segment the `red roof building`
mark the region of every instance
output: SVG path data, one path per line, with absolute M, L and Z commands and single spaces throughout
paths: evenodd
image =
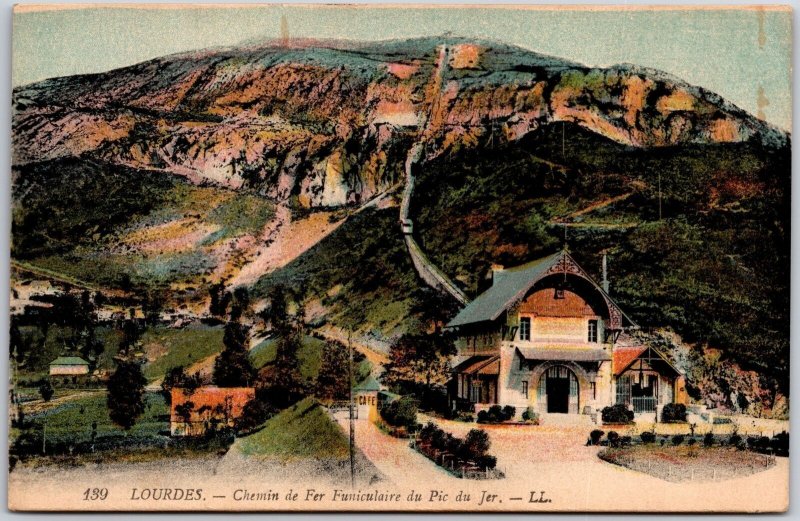
M 213 386 L 206 386 L 191 390 L 180 388 L 173 388 L 171 392 L 170 431 L 172 436 L 197 436 L 202 435 L 212 430 L 228 427 L 233 427 L 234 421 L 242 415 L 245 405 L 255 397 L 255 389 L 251 387 L 221 388 Z

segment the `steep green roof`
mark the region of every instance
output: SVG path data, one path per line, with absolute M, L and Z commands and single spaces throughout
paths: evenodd
M 565 262 L 577 264 L 567 252 L 563 250 L 559 252 L 523 265 L 495 272 L 492 286 L 461 310 L 446 327 L 456 327 L 471 324 L 496 320 L 507 309 L 524 298 L 531 288 L 565 257 Z M 620 311 L 624 323 L 636 327 L 635 323 L 619 308 L 601 287 L 580 269 L 581 276 L 590 282 L 614 307 Z
M 357 385 L 352 389 L 355 391 L 364 391 L 368 392 L 375 391 L 380 391 L 381 387 L 380 383 L 370 374 L 364 381 Z
M 560 252 L 523 265 L 497 272 L 492 286 L 472 301 L 449 323 L 447 327 L 454 327 L 468 324 L 495 320 L 516 300 L 523 298 L 532 285 L 541 278 L 546 271 L 560 259 L 562 253 Z
M 89 363 L 83 359 L 79 357 L 58 357 L 49 364 L 52 365 L 89 365 Z

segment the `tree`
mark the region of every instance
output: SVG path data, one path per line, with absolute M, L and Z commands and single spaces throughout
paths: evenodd
M 230 320 L 239 321 L 242 316 L 248 313 L 250 305 L 250 298 L 249 293 L 246 287 L 241 286 L 234 289 L 230 313 Z
M 171 404 L 172 388 L 182 388 L 190 393 L 197 389 L 201 384 L 201 380 L 200 375 L 196 373 L 191 376 L 187 375 L 182 365 L 170 369 L 165 375 L 161 384 L 161 393 L 164 398 L 167 405 Z
M 261 318 L 279 335 L 290 326 L 287 292 L 284 286 L 280 285 L 276 285 L 271 288 L 268 295 L 269 305 L 261 314 Z
M 282 336 L 278 338 L 276 348 L 276 356 L 268 378 L 262 380 L 261 387 L 264 398 L 278 409 L 286 408 L 303 396 L 305 392 L 304 382 L 299 369 L 299 363 L 297 352 L 302 343 L 302 330 L 298 328 L 291 328 L 286 330 Z
M 175 411 L 178 417 L 185 423 L 189 423 L 191 418 L 191 414 L 195 406 L 195 404 L 191 401 L 187 401 L 180 404 L 175 407 Z
M 258 399 L 252 399 L 246 403 L 239 418 L 235 419 L 235 428 L 238 432 L 243 433 L 251 432 L 261 425 L 275 413 L 275 410 L 268 404 Z
M 119 350 L 120 355 L 127 356 L 138 348 L 141 335 L 140 327 L 138 321 L 132 316 L 128 319 L 123 321 L 120 327 L 122 331 L 122 339 L 120 343 Z M 131 315 L 133 315 L 134 310 L 131 310 Z
M 109 379 L 107 388 L 108 392 L 107 403 L 110 418 L 113 422 L 126 430 L 131 428 L 144 411 L 144 402 L 143 398 L 146 381 L 142 372 L 141 366 L 138 361 L 121 358 L 117 362 L 117 368 Z
M 227 310 L 230 302 L 231 296 L 225 289 L 225 285 L 222 281 L 217 284 L 212 285 L 209 287 L 210 301 L 209 312 L 216 317 L 223 317 L 227 314 Z
M 322 399 L 336 400 L 346 399 L 349 395 L 350 388 L 349 375 L 349 355 L 346 347 L 339 342 L 331 341 L 327 341 L 323 347 L 321 364 L 315 384 L 315 390 L 316 396 Z
M 450 378 L 449 358 L 457 352 L 451 335 L 440 333 L 425 335 L 419 335 L 407 334 L 402 336 L 391 346 L 389 363 L 385 365 L 384 381 L 393 386 L 397 386 L 421 384 L 429 389 L 434 386 L 443 386 Z
M 214 384 L 220 387 L 237 387 L 250 386 L 255 379 L 256 372 L 250 360 L 248 348 L 249 336 L 247 327 L 237 322 L 228 322 L 225 327 L 223 341 L 225 347 L 215 360 L 212 378 Z
M 39 391 L 42 398 L 45 402 L 49 402 L 54 394 L 54 390 L 52 386 L 49 381 L 45 380 L 39 387 Z

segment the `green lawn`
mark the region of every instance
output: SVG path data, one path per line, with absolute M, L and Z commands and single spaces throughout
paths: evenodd
M 241 439 L 238 445 L 241 452 L 246 455 L 266 456 L 286 460 L 312 458 L 332 458 L 343 459 L 348 457 L 349 452 L 348 441 L 342 431 L 313 398 L 306 398 L 267 421 L 263 429 L 247 437 Z
M 318 373 L 321 363 L 321 358 L 324 341 L 311 336 L 304 336 L 302 346 L 298 351 L 298 357 L 300 364 L 301 374 L 308 379 L 314 379 Z M 250 355 L 253 365 L 259 369 L 274 361 L 276 355 L 277 341 L 274 337 L 260 343 L 251 350 Z
M 125 433 L 124 429 L 117 426 L 110 420 L 106 403 L 106 392 L 99 392 L 92 395 L 74 400 L 37 415 L 32 418 L 39 425 L 46 423 L 47 439 L 52 442 L 70 442 L 77 443 L 91 440 L 92 423 L 97 422 L 97 439 L 99 440 L 105 436 L 120 435 Z M 157 393 L 145 393 L 145 412 L 127 434 L 135 438 L 151 438 L 169 429 L 168 408 L 162 396 Z
M 141 338 L 146 350 L 148 345 L 157 344 L 166 349 L 166 353 L 144 366 L 144 375 L 150 381 L 162 377 L 169 369 L 179 366 L 183 366 L 187 368 L 191 365 L 221 351 L 223 347 L 223 327 L 201 326 L 188 327 L 183 329 L 172 329 L 161 327 L 152 328 L 147 330 Z

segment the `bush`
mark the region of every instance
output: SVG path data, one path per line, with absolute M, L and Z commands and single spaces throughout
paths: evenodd
M 478 423 L 499 423 L 511 420 L 516 416 L 516 408 L 509 405 L 502 407 L 499 405 L 493 405 L 486 411 L 479 411 L 477 418 Z
M 487 455 L 483 455 L 475 460 L 476 465 L 482 470 L 491 469 L 495 469 L 497 460 L 495 456 Z
M 714 443 L 714 437 L 713 433 L 709 432 L 704 435 L 703 441 L 703 445 L 706 447 L 712 447 Z
M 250 399 L 243 408 L 241 416 L 234 421 L 235 428 L 238 433 L 250 433 L 262 424 L 274 414 L 275 410 L 262 401 L 257 399 Z
M 528 407 L 522 414 L 522 421 L 530 422 L 538 424 L 538 414 L 532 407 Z
M 677 434 L 672 437 L 672 443 L 674 446 L 678 446 L 682 444 L 683 443 L 685 438 L 684 435 L 678 434 Z
M 415 400 L 407 396 L 405 396 L 390 403 L 381 409 L 381 416 L 386 423 L 395 427 L 405 427 L 411 431 L 417 424 L 417 406 Z
M 619 440 L 619 442 L 620 446 L 624 447 L 629 446 L 632 444 L 632 437 L 630 436 L 622 436 Z
M 654 442 L 656 438 L 655 433 L 651 431 L 645 431 L 640 434 L 641 443 L 646 444 L 650 444 Z
M 687 442 L 687 445 L 691 447 L 692 446 L 694 446 L 697 442 L 697 441 L 694 437 L 690 437 Z
M 775 455 L 785 457 L 789 457 L 789 433 L 783 431 L 773 437 L 770 441 L 770 446 L 775 454 Z
M 493 405 L 488 409 L 489 421 L 492 422 L 496 422 L 503 421 L 503 416 L 504 418 L 502 407 L 499 405 Z
M 629 410 L 625 404 L 616 404 L 611 406 L 603 408 L 601 412 L 601 416 L 603 423 L 616 424 L 625 424 L 633 422 L 634 415 L 633 411 Z
M 590 431 L 590 441 L 591 445 L 599 445 L 601 439 L 604 433 L 604 431 L 597 429 Z
M 686 406 L 683 404 L 667 404 L 663 407 L 661 420 L 663 423 L 686 422 Z
M 609 446 L 613 447 L 617 447 L 619 444 L 619 438 L 620 438 L 619 434 L 615 431 L 610 431 L 607 435 L 607 439 Z
M 441 430 L 433 422 L 429 422 L 419 430 L 419 438 L 421 442 L 426 443 L 430 443 L 433 436 L 436 431 Z
M 463 449 L 464 459 L 476 460 L 478 458 L 486 454 L 490 446 L 490 441 L 486 432 L 480 429 L 471 429 L 468 433 L 463 443 Z
M 728 440 L 728 444 L 731 446 L 738 447 L 742 444 L 742 438 L 739 434 L 735 433 L 730 436 Z

